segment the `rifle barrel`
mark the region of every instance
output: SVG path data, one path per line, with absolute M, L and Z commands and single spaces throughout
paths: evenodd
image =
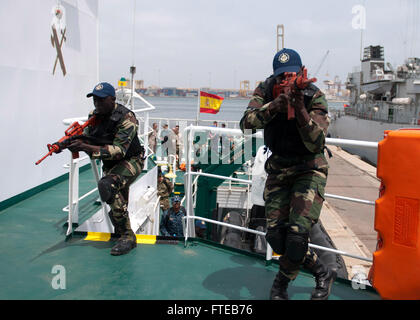
M 54 151 L 51 151 L 49 152 L 43 157 L 34 164 L 39 165 L 43 160 L 49 156 L 51 156 L 53 152 Z

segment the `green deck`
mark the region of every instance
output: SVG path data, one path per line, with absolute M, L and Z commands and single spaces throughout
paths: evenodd
M 62 209 L 67 203 L 67 180 L 47 189 L 0 212 L 0 299 L 143 299 L 182 300 L 267 299 L 271 285 L 277 271 L 276 263 L 266 266 L 264 259 L 246 253 L 198 240 L 191 241 L 186 248 L 181 240 L 178 244 L 157 244 L 151 245 L 141 244 L 127 255 L 115 257 L 108 254 L 113 242 L 99 242 L 87 241 L 82 237 L 74 236 L 66 241 L 64 225 L 67 215 Z M 339 280 L 334 284 L 330 299 L 380 299 L 374 290 L 353 290 L 349 281 Z M 292 300 L 307 300 L 314 285 L 314 281 L 311 275 L 301 272 L 297 279 L 290 285 L 289 294 Z M 52 283 L 55 276 L 51 271 L 55 265 L 64 266 L 66 273 L 66 289 L 53 289 Z M 84 213 L 80 223 L 99 208 L 92 204 L 98 195 L 94 195 L 82 201 L 80 206 Z M 79 174 L 84 186 L 80 188 L 81 195 L 95 185 L 92 171 L 88 170 Z

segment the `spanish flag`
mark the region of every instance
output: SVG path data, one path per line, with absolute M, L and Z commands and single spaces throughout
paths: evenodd
M 225 98 L 216 95 L 200 91 L 200 113 L 206 113 L 217 114 L 224 99 Z

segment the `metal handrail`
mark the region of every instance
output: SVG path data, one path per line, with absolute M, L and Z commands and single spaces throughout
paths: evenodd
M 339 146 L 357 146 L 369 148 L 373 148 L 377 149 L 378 147 L 378 142 L 367 141 L 357 140 L 344 139 L 332 138 L 326 138 L 326 144 L 329 144 Z
M 219 225 L 242 231 L 251 233 L 265 237 L 267 233 L 260 231 L 251 229 L 235 225 L 206 218 L 197 216 L 184 216 L 183 219 L 195 219 L 200 220 L 218 225 Z M 330 252 L 350 257 L 369 262 L 372 262 L 373 260 L 365 257 L 359 256 L 352 254 L 339 250 L 324 247 L 309 243 L 308 246 L 312 248 Z M 270 246 L 267 242 L 267 248 Z M 268 252 L 266 257 L 270 256 Z M 187 237 L 185 237 L 185 241 L 187 241 Z M 270 259 L 265 259 L 268 260 Z
M 237 226 L 201 217 L 194 216 L 192 203 L 190 198 L 192 193 L 192 175 L 235 181 L 239 181 L 248 185 L 252 184 L 252 181 L 199 172 L 191 172 L 191 155 L 190 151 L 192 146 L 192 141 L 193 133 L 198 130 L 203 131 L 211 131 L 216 132 L 222 135 L 234 132 L 238 135 L 240 130 L 223 129 L 221 128 L 194 126 L 189 126 L 184 131 L 185 135 L 187 142 L 186 146 L 187 150 L 186 181 L 187 189 L 185 194 L 187 202 L 187 216 L 183 218 L 187 220 L 184 225 L 185 247 L 189 236 L 189 220 L 194 219 L 200 219 L 209 222 L 222 225 L 240 230 L 266 236 L 265 233 L 258 231 Z M 356 145 L 371 148 L 378 148 L 378 142 L 372 142 L 352 140 L 326 138 L 326 142 L 329 144 L 338 145 Z M 372 262 L 373 260 L 368 258 L 355 255 L 342 251 L 311 244 L 308 246 L 321 250 L 332 252 L 365 261 Z M 328 197 L 349 201 L 357 202 L 372 205 L 371 201 L 339 196 L 328 194 Z M 272 249 L 267 242 L 267 249 L 266 258 L 268 261 L 272 254 Z
M 347 197 L 337 195 L 329 194 L 325 193 L 325 197 L 327 197 L 342 200 L 359 203 L 371 205 L 375 205 L 375 201 L 372 201 L 360 199 Z
M 195 131 L 211 131 L 223 135 L 231 134 L 232 135 L 240 135 L 244 138 L 243 132 L 239 129 L 234 129 L 213 127 L 195 126 L 191 125 L 184 129 L 184 136 L 187 140 L 187 158 L 186 160 L 187 166 L 186 170 L 187 188 L 185 195 L 187 202 L 187 212 L 185 228 L 185 242 L 188 238 L 189 219 L 200 219 L 212 223 L 222 225 L 263 236 L 266 233 L 258 231 L 205 218 L 192 215 L 194 206 L 191 200 L 192 192 L 192 176 L 196 174 L 198 180 L 198 176 L 204 176 L 212 178 L 221 179 L 243 183 L 251 185 L 252 181 L 199 172 L 191 172 L 191 160 L 192 136 Z M 89 157 L 85 157 L 78 159 L 72 159 L 71 164 L 66 166 L 70 171 L 69 205 L 62 210 L 70 212 L 68 217 L 69 227 L 67 234 L 71 232 L 72 210 L 74 203 L 73 196 L 73 170 L 79 170 L 77 163 Z M 370 148 L 377 148 L 379 143 L 375 142 L 363 141 L 342 139 L 326 138 L 326 143 L 341 146 L 360 146 Z M 148 111 L 153 110 L 156 108 L 145 100 L 141 99 L 150 107 L 131 111 L 136 112 L 146 112 L 144 119 L 145 124 L 144 133 L 139 135 L 144 137 L 144 142 L 147 152 L 146 156 L 149 156 L 147 138 L 149 125 L 148 124 L 150 119 L 166 119 L 164 118 L 149 118 Z M 308 244 L 314 248 L 332 252 L 362 260 L 372 262 L 372 259 L 361 257 L 338 250 L 317 246 L 318 245 Z M 365 204 L 374 205 L 375 203 L 371 201 L 340 196 L 328 194 L 324 196 L 343 200 L 357 202 Z M 75 121 L 85 121 L 87 117 L 64 119 L 63 124 L 70 124 Z M 76 202 L 76 208 L 79 201 L 85 198 L 97 190 L 96 188 L 81 196 Z M 267 242 L 267 257 L 271 256 L 271 248 Z M 167 119 L 173 121 L 195 121 L 190 119 Z M 262 139 L 262 132 L 258 131 L 253 135 Z M 204 122 L 210 122 L 213 120 L 201 120 Z M 223 121 L 229 123 L 235 121 Z
M 80 201 L 92 194 L 99 189 L 97 188 L 95 188 L 90 191 L 84 194 L 83 196 L 79 197 L 77 201 L 79 202 Z M 68 205 L 62 209 L 62 211 L 67 212 L 69 211 L 69 205 Z
M 193 175 L 202 176 L 219 179 L 226 180 L 227 180 L 244 183 L 247 184 L 252 184 L 252 181 L 250 180 L 246 180 L 235 178 L 218 175 L 211 174 L 200 172 L 192 172 L 189 174 Z
M 180 123 L 184 122 L 186 123 L 190 122 L 192 123 L 196 123 L 197 120 L 195 119 L 176 118 L 156 117 L 150 117 L 150 120 L 157 121 L 164 121 L 168 123 L 171 122 Z M 205 123 L 212 123 L 215 121 L 222 122 L 226 124 L 233 124 L 235 128 L 239 125 L 239 121 L 235 120 L 222 120 L 224 121 L 218 120 L 204 120 L 200 119 L 199 121 Z

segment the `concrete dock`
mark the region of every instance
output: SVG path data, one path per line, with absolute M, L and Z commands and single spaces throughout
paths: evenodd
M 323 207 L 320 219 L 337 248 L 339 250 L 359 256 L 366 257 L 372 259 L 372 254 L 376 249 L 377 237 L 377 233 L 374 229 L 374 223 L 375 209 L 374 205 L 356 203 L 327 197 Z M 326 193 L 365 200 L 374 201 L 378 198 L 380 182 L 376 177 L 376 167 L 373 166 L 363 161 L 357 156 L 351 154 L 335 146 L 328 146 L 333 153 L 333 157 L 328 159 L 330 167 L 326 189 Z M 354 272 L 363 272 L 368 273 L 371 263 L 361 260 L 343 256 L 345 261 L 350 280 Z

